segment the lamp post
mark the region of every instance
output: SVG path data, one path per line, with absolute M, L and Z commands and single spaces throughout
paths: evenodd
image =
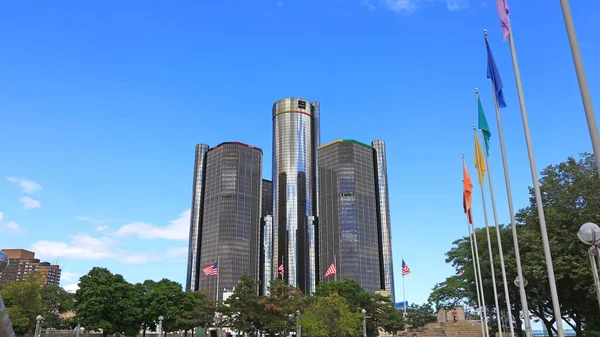
M 41 322 L 43 319 L 44 318 L 40 315 L 39 314 L 36 318 L 36 326 L 35 330 L 34 337 L 40 337 L 41 333 Z
M 532 336 L 531 326 L 526 324 L 526 336 Z M 517 276 L 514 281 L 515 286 L 516 286 L 520 289 L 521 289 L 519 279 L 519 277 Z M 528 280 L 523 276 L 522 275 L 523 283 L 523 290 L 528 284 Z M 528 322 L 529 316 L 529 312 L 523 312 L 524 316 L 525 322 Z M 511 313 L 508 313 L 508 315 L 511 315 Z
M 366 310 L 361 308 L 360 311 L 363 316 L 363 337 L 367 337 L 366 320 Z
M 301 331 L 301 327 L 299 319 L 300 319 L 300 312 L 298 309 L 296 312 L 296 330 L 296 336 L 298 337 L 302 336 Z
M 164 318 L 161 314 L 158 318 L 159 322 L 158 329 L 158 333 L 159 337 L 162 337 L 162 322 Z
M 600 278 L 598 272 L 600 268 L 600 248 L 597 246 L 600 245 L 600 227 L 593 223 L 588 222 L 582 225 L 577 235 L 582 242 L 590 246 L 588 253 L 591 265 L 591 268 L 594 280 L 594 287 L 596 292 L 599 305 L 600 305 Z

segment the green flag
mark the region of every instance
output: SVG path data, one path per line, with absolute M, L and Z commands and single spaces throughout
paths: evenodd
M 478 98 L 478 128 L 482 130 L 483 131 L 485 147 L 486 147 L 486 154 L 490 155 L 489 154 L 489 139 L 491 138 L 491 134 L 489 126 L 481 103 L 479 97 Z

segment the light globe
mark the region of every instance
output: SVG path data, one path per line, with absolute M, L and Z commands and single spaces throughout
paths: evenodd
M 600 244 L 600 227 L 596 224 L 590 222 L 583 224 L 577 234 L 577 235 L 582 242 L 588 245 L 596 245 Z

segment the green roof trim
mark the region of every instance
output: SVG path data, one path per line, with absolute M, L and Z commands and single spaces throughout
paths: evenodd
M 343 139 L 341 140 L 337 140 L 321 146 L 317 149 L 321 149 L 337 143 L 344 142 L 349 143 L 353 143 L 372 149 L 372 146 L 369 145 L 365 143 L 363 143 L 353 139 Z

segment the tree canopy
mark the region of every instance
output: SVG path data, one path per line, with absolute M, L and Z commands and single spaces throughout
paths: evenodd
M 587 252 L 588 247 L 579 241 L 576 234 L 583 223 L 597 221 L 600 207 L 600 179 L 596 170 L 594 156 L 584 153 L 579 159 L 569 158 L 564 162 L 546 167 L 541 174 L 540 185 L 558 292 L 562 317 L 576 332 L 578 337 L 583 336 L 583 329 L 600 330 L 600 311 L 597 304 Z M 550 334 L 555 333 L 552 305 L 539 225 L 539 220 L 533 191 L 531 188 L 529 204 L 516 214 L 518 239 L 520 248 L 523 276 L 529 281 L 526 290 L 530 313 L 543 322 Z M 447 254 L 447 262 L 452 263 L 457 271 L 464 270 L 464 275 L 451 277 L 436 286 L 430 297 L 433 304 L 443 307 L 456 303 L 468 303 L 472 305 L 476 304 L 475 280 L 469 238 L 464 237 L 455 241 L 452 248 Z M 518 288 L 512 283 L 517 274 L 511 226 L 500 226 L 500 232 L 503 248 L 511 308 L 513 317 L 520 317 L 521 304 Z M 491 271 L 485 229 L 478 229 L 476 233 L 487 308 L 490 318 L 494 315 L 494 305 L 491 278 Z M 492 248 L 495 253 L 494 260 L 495 272 L 501 309 L 506 307 L 495 230 L 491 226 Z M 517 331 L 521 331 L 520 320 L 516 320 Z

